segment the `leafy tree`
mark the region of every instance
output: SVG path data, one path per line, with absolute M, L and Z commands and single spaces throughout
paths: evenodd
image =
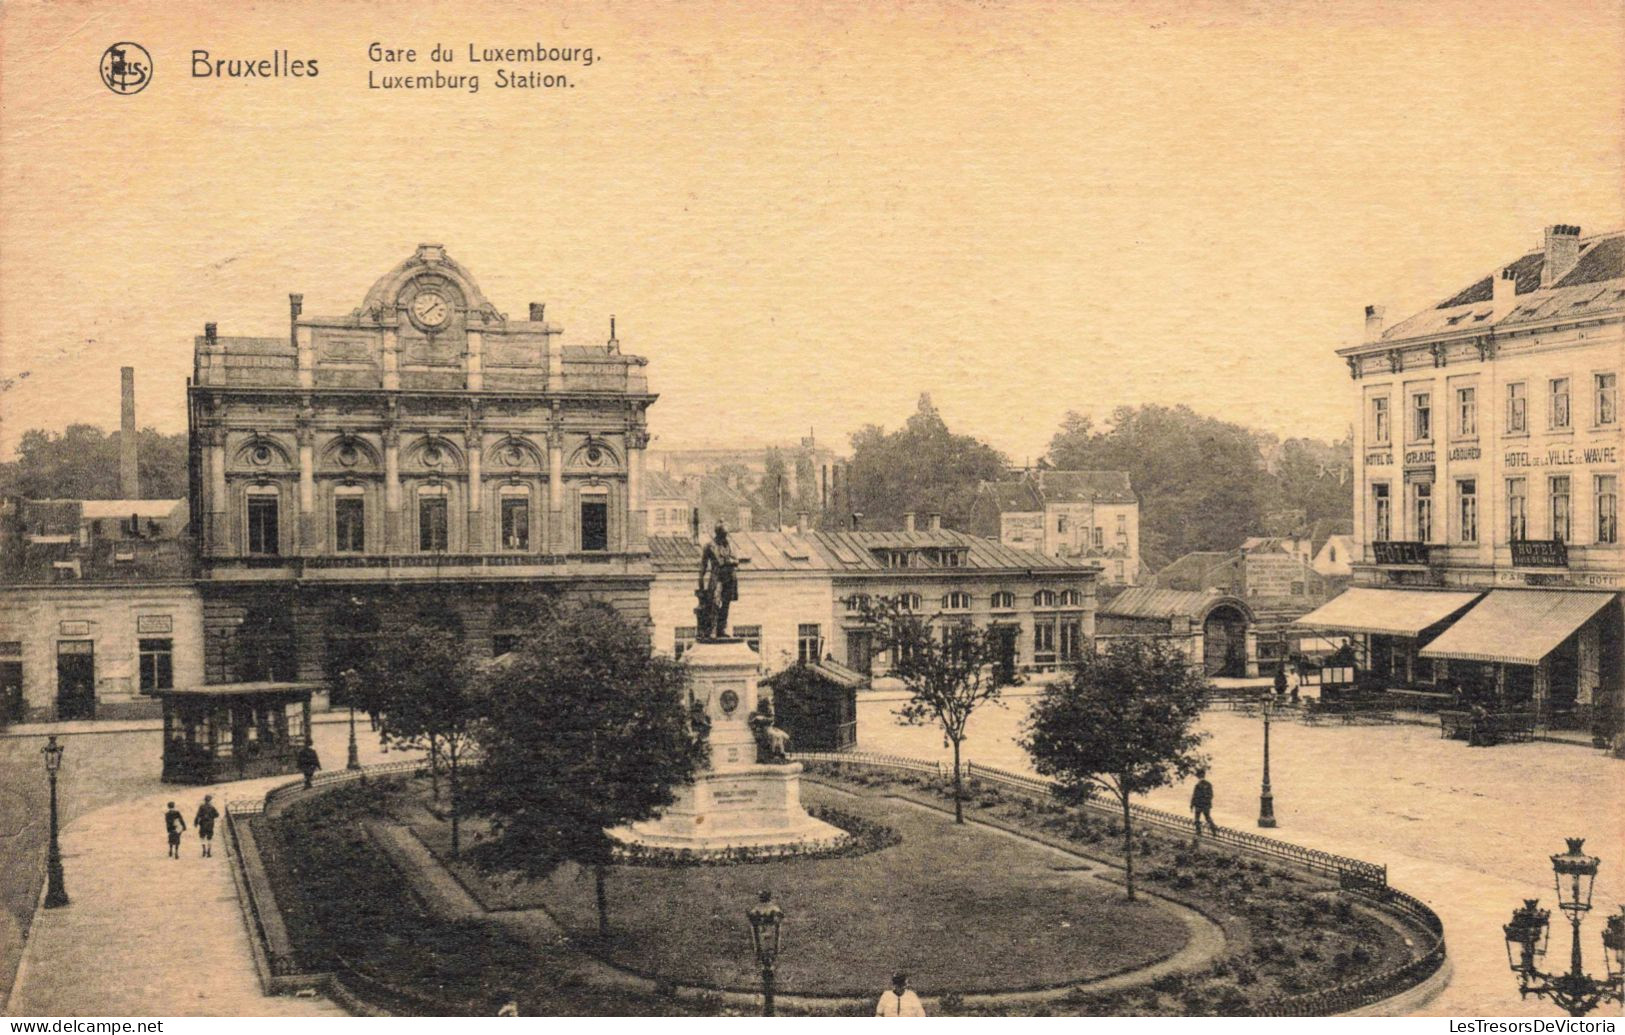
M 708 756 L 708 745 L 693 735 L 688 719 L 685 668 L 678 662 L 651 653 L 646 634 L 603 603 L 562 603 L 547 609 L 520 648 L 485 673 L 480 683 L 486 721 L 477 727 L 481 763 L 471 778 L 467 798 L 471 812 L 491 819 L 492 835 L 475 850 L 475 859 L 489 868 L 540 878 L 567 860 L 594 869 L 601 935 L 609 933 L 606 872 L 614 847 L 608 829 L 647 819 L 675 800 L 674 787 L 691 781 Z
M 916 614 L 899 598 L 860 597 L 858 620 L 872 632 L 874 649 L 892 654 L 891 674 L 902 681 L 911 698 L 895 713 L 906 725 L 938 724 L 952 745 L 955 822 L 963 824 L 961 751 L 967 725 L 974 711 L 984 703 L 1000 701 L 1001 686 L 994 672 L 1000 644 L 995 631 L 956 617 Z
M 979 483 L 1003 478 L 1009 462 L 1003 454 L 973 436 L 952 434 L 927 395 L 920 395 L 917 410 L 900 429 L 889 433 L 877 425 L 867 425 L 851 436 L 852 458 L 847 471 L 846 492 L 851 510 L 862 513 L 868 527 L 900 527 L 904 513 L 941 513 L 947 527 L 966 528 Z M 839 514 L 831 527 L 845 527 Z
M 72 424 L 59 434 L 34 428 L 24 432 L 16 448 L 16 459 L 0 464 L 0 495 L 19 495 L 32 498 L 87 499 L 119 499 L 119 452 L 122 432 L 107 433 L 92 424 Z M 149 427 L 137 433 L 137 455 L 142 498 L 169 499 L 187 496 L 187 441 L 184 433 L 164 435 Z
M 1163 641 L 1144 638 L 1117 640 L 1105 654 L 1086 653 L 1067 680 L 1049 685 L 1037 700 L 1025 726 L 1022 745 L 1032 757 L 1038 773 L 1056 778 L 1058 796 L 1078 804 L 1088 799 L 1100 788 L 1110 792 L 1121 804 L 1128 899 L 1134 900 L 1134 885 L 1131 798 L 1184 777 L 1207 763 L 1197 750 L 1205 735 L 1193 731 L 1211 687 L 1178 647 Z
M 383 699 L 380 733 L 386 744 L 429 751 L 431 768 L 437 771 L 442 758 L 446 762 L 449 787 L 453 856 L 460 854 L 460 822 L 462 813 L 461 766 L 473 744 L 484 711 L 474 683 L 478 675 L 461 636 L 454 631 L 426 623 L 413 623 L 398 633 L 381 639 L 360 682 L 374 689 L 362 694 L 362 703 Z

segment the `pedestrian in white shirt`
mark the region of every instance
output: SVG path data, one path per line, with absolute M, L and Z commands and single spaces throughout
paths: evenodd
M 925 1017 L 926 1013 L 920 1000 L 916 993 L 908 987 L 908 976 L 901 971 L 893 975 L 892 988 L 881 993 L 877 1002 L 875 1017 Z

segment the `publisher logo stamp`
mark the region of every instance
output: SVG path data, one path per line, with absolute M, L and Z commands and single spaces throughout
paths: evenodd
M 146 49 L 139 44 L 131 42 L 118 42 L 108 47 L 102 55 L 99 68 L 101 78 L 105 86 L 113 92 L 122 95 L 137 94 L 149 84 L 152 74 L 152 59 Z

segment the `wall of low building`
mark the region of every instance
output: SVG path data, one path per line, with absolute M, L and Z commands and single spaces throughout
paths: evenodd
M 158 699 L 141 692 L 139 640 L 169 640 L 173 686 L 195 685 L 204 681 L 202 605 L 198 592 L 189 584 L 145 586 L 136 585 L 7 587 L 0 599 L 0 667 L 20 662 L 25 718 L 34 722 L 57 719 L 58 656 L 63 644 L 89 643 L 94 666 L 95 718 L 145 717 L 158 715 Z
M 783 669 L 797 660 L 799 626 L 818 624 L 825 654 L 830 653 L 832 580 L 828 572 L 751 572 L 741 569 L 738 579 L 739 599 L 732 604 L 729 616 L 731 631 L 750 626 L 760 627 L 760 653 L 765 674 Z M 649 611 L 652 623 L 654 650 L 673 653 L 679 629 L 694 630 L 698 571 L 658 572 L 649 593 Z

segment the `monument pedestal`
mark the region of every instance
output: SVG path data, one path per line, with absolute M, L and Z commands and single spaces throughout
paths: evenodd
M 656 818 L 610 831 L 622 843 L 672 850 L 714 851 L 732 847 L 766 847 L 835 842 L 846 836 L 842 830 L 809 816 L 799 800 L 800 762 L 757 762 L 757 743 L 748 721 L 757 704 L 758 656 L 741 640 L 699 642 L 684 655 L 691 673 L 690 696 L 702 705 L 711 725 L 708 737 L 711 754 L 709 766 L 691 784 L 676 789 L 676 801 Z

